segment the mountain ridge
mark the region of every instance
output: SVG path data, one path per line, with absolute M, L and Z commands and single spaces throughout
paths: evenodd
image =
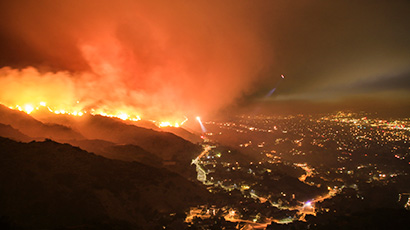
M 62 144 L 49 140 L 38 142 L 23 143 L 0 137 L 0 205 L 0 215 L 7 224 L 25 229 L 72 227 L 79 226 L 87 226 L 83 229 L 105 227 L 123 229 L 146 229 L 155 224 L 155 220 L 175 211 L 182 212 L 189 207 L 209 198 L 209 194 L 205 189 L 175 173 L 162 168 L 155 168 L 136 162 L 130 162 L 108 159 L 67 144 Z

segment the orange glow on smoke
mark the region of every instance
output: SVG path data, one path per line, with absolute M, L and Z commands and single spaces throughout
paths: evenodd
M 31 113 L 42 107 L 54 113 L 81 116 L 85 114 L 95 114 L 127 120 L 156 120 L 155 124 L 162 127 L 171 126 L 181 126 L 184 122 L 184 116 L 193 117 L 198 114 L 204 116 L 215 113 L 252 90 L 265 69 L 267 60 L 271 60 L 271 52 L 265 52 L 253 25 L 245 20 L 241 12 L 229 7 L 225 10 L 215 11 L 215 7 L 200 4 L 191 10 L 183 3 L 174 3 L 172 11 L 163 11 L 163 7 L 157 7 L 149 1 L 128 1 L 121 3 L 106 1 L 93 1 L 86 3 L 75 3 L 63 0 L 64 4 L 58 4 L 59 10 L 49 10 L 41 4 L 34 4 L 27 8 L 16 7 L 15 18 L 20 20 L 10 20 L 7 27 L 16 28 L 22 42 L 29 45 L 30 50 L 38 52 L 39 60 L 17 66 L 0 66 L 0 103 Z M 240 21 L 233 20 L 236 16 Z

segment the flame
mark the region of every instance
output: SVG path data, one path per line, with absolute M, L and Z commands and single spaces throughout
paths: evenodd
M 27 103 L 22 106 L 18 105 L 12 106 L 7 106 L 8 108 L 18 110 L 30 114 L 34 112 L 34 111 L 38 111 L 42 108 L 46 108 L 50 112 L 59 115 L 65 115 L 78 116 L 80 117 L 86 114 L 105 116 L 103 117 L 117 118 L 126 121 L 132 121 L 134 122 L 142 120 L 140 116 L 129 113 L 122 111 L 115 111 L 111 113 L 100 109 L 89 109 L 91 110 L 79 109 L 74 107 L 70 109 L 66 108 L 65 109 L 61 108 L 56 108 L 51 106 L 47 106 L 48 102 L 42 101 L 38 103 Z M 184 117 L 184 120 L 180 122 L 176 121 L 170 122 L 172 121 L 155 121 L 151 120 L 154 124 L 161 128 L 166 127 L 181 127 L 189 119 L 186 117 Z M 79 104 L 79 100 L 75 103 Z
M 147 92 L 143 93 L 137 90 L 133 90 L 119 86 L 116 82 L 120 82 L 118 76 L 106 75 L 99 77 L 94 73 L 71 73 L 62 71 L 56 72 L 48 72 L 42 73 L 33 67 L 29 67 L 20 70 L 4 67 L 0 69 L 0 103 L 14 109 L 30 114 L 38 110 L 52 112 L 50 113 L 77 116 L 82 116 L 86 114 L 93 115 L 98 115 L 120 119 L 126 121 L 137 121 L 141 120 L 141 115 L 146 120 L 156 119 L 155 125 L 162 127 L 172 126 L 173 127 L 179 127 L 188 119 L 183 116 L 184 110 L 177 106 L 171 110 L 168 107 L 169 103 L 158 96 L 152 99 Z M 168 98 L 174 94 L 170 91 L 166 97 Z M 122 68 L 117 67 L 118 70 Z M 101 78 L 105 79 L 103 82 Z
M 160 122 L 158 126 L 161 127 L 170 127 L 173 125 L 169 122 Z
M 32 105 L 28 104 L 27 103 L 24 107 L 24 112 L 27 112 L 25 113 L 30 114 L 34 109 Z

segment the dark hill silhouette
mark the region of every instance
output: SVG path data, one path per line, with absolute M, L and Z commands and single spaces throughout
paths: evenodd
M 167 168 L 171 170 L 187 177 L 195 178 L 195 170 L 189 167 L 191 160 L 197 156 L 201 151 L 201 147 L 190 142 L 174 134 L 161 131 L 157 131 L 136 126 L 116 118 L 112 118 L 100 116 L 86 115 L 79 117 L 64 115 L 56 115 L 46 111 L 33 111 L 34 116 L 44 121 L 51 122 L 46 124 L 34 119 L 32 116 L 20 111 L 12 110 L 0 104 L 0 123 L 7 124 L 36 140 L 41 140 L 46 138 L 65 143 L 72 143 L 77 145 L 81 142 L 83 148 L 112 159 L 119 159 L 129 161 L 136 160 L 150 165 L 161 166 L 159 159 L 165 163 Z M 94 144 L 85 140 L 97 140 L 106 141 L 105 144 L 101 142 L 98 151 L 92 147 Z M 130 145 L 127 147 L 105 145 L 108 142 L 118 145 Z M 104 149 L 104 147 L 110 146 L 110 148 Z
M 105 117 L 103 118 L 114 120 L 120 123 L 126 124 L 160 132 L 167 132 L 172 133 L 180 137 L 193 143 L 197 143 L 203 140 L 196 134 L 181 127 L 164 127 L 160 128 L 150 121 L 145 120 L 133 121 L 123 120 L 116 118 L 109 118 Z M 75 127 L 78 125 L 78 121 L 82 121 L 85 118 L 90 116 L 79 117 L 75 117 L 67 115 L 58 114 L 58 115 L 51 113 L 47 110 L 43 109 L 44 110 L 35 111 L 32 113 L 33 117 L 43 122 L 47 122 L 52 123 L 63 125 L 71 127 Z
M 151 129 L 157 131 L 163 131 L 172 133 L 180 137 L 193 143 L 203 142 L 199 135 L 193 132 L 182 127 L 161 127 L 156 126 L 153 122 L 144 120 L 141 120 L 137 121 L 125 121 L 123 122 L 129 124 L 144 128 Z
M 118 145 L 112 142 L 105 141 L 101 140 L 69 140 L 68 143 L 74 146 L 77 146 L 85 150 L 110 159 L 114 159 L 126 161 L 134 161 L 142 163 L 148 165 L 156 167 L 162 167 L 162 159 L 138 146 L 134 145 Z
M 204 189 L 176 174 L 164 169 L 155 168 L 135 162 L 127 162 L 108 159 L 93 154 L 67 144 L 61 144 L 51 141 L 23 143 L 0 137 L 0 222 L 3 228 L 7 227 L 27 229 L 153 229 L 162 226 L 158 221 L 166 214 L 169 218 L 169 213 L 183 213 L 189 206 L 198 204 L 205 201 L 210 194 Z
M 35 119 L 29 115 L 23 112 L 17 110 L 13 110 L 6 107 L 0 104 L 0 122 L 7 125 L 11 125 L 13 128 L 17 129 L 24 134 L 37 139 L 42 138 L 48 138 L 56 140 L 73 139 L 83 139 L 84 137 L 79 133 L 66 126 L 57 124 L 45 124 Z
M 33 140 L 34 139 L 22 133 L 18 130 L 13 128 L 12 126 L 3 124 L 0 123 L 0 136 L 2 137 L 6 137 L 17 141 L 28 142 Z
M 96 115 L 97 116 L 84 116 L 75 124 L 75 128 L 81 132 L 87 139 L 99 139 L 123 145 L 136 145 L 160 158 L 164 161 L 170 162 L 174 162 L 171 169 L 184 175 L 191 176 L 192 173 L 189 167 L 191 160 L 195 158 L 201 151 L 201 147 L 171 133 L 138 127 L 133 125 L 126 124 L 120 120 Z

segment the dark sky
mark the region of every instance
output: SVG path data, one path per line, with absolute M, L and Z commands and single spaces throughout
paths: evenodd
M 295 6 L 283 19 L 283 24 L 271 27 L 269 32 L 271 36 L 280 30 L 279 37 L 272 37 L 272 42 L 276 59 L 273 66 L 277 77 L 281 70 L 287 77 L 278 90 L 278 99 L 310 99 L 314 100 L 335 99 L 346 96 L 369 94 L 381 95 L 381 93 L 392 92 L 392 97 L 408 96 L 410 71 L 410 6 L 408 1 L 309 1 L 317 3 Z
M 372 105 L 377 101 L 399 105 L 410 102 L 410 1 L 373 1 L 321 0 L 297 1 L 168 1 L 108 1 L 29 0 L 23 1 L 1 1 L 0 6 L 0 69 L 0 77 L 3 89 L 20 90 L 41 81 L 47 88 L 69 86 L 70 90 L 62 97 L 71 98 L 63 103 L 80 100 L 83 108 L 126 108 L 151 117 L 159 117 L 207 114 L 233 104 L 244 106 L 257 104 L 272 110 L 281 109 L 283 105 L 297 105 L 305 101 L 327 105 L 353 105 L 358 103 Z M 12 95 L 2 92 L 2 102 L 13 102 Z M 52 97 L 54 92 L 38 96 L 39 100 L 43 97 Z M 271 96 L 265 97 L 273 88 L 277 88 Z M 32 99 L 33 88 L 26 93 Z

